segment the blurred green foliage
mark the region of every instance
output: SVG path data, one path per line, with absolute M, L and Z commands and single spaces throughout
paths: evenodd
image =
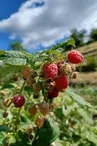
M 97 87 L 95 86 L 87 85 L 89 86 L 80 87 L 82 86 L 76 86 L 75 89 L 74 89 L 77 94 L 85 98 L 85 100 L 89 102 L 94 105 L 97 105 Z
M 97 29 L 95 29 L 93 28 L 90 33 L 89 38 L 90 36 L 90 40 L 95 41 L 97 41 Z

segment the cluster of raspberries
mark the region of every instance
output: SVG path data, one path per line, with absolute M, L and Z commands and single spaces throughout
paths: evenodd
M 73 77 L 75 78 L 76 74 L 74 64 L 78 64 L 82 62 L 83 61 L 83 57 L 81 53 L 80 52 L 76 50 L 72 50 L 68 55 L 68 61 L 69 63 L 63 61 L 59 61 L 56 63 L 48 63 L 42 67 L 42 74 L 46 80 L 46 85 L 48 93 L 48 98 L 50 99 L 54 98 L 58 96 L 59 92 L 67 88 L 69 83 L 68 78 Z
M 62 61 L 59 60 L 57 63 L 48 63 L 44 65 L 43 64 L 42 70 L 42 74 L 45 79 L 45 87 L 47 91 L 48 99 L 52 99 L 58 96 L 59 92 L 62 91 L 68 87 L 69 82 L 68 80 L 70 77 L 75 78 L 76 76 L 75 67 L 72 65 L 77 64 L 78 64 L 82 62 L 83 61 L 83 57 L 81 53 L 80 52 L 76 50 L 72 50 L 68 55 L 68 61 L 69 63 Z M 28 84 L 33 88 L 33 92 L 39 92 L 41 89 L 39 85 L 39 84 L 36 83 L 34 78 L 37 76 L 36 72 L 32 72 L 28 69 L 30 68 L 26 68 L 23 72 L 23 77 L 25 81 L 26 79 L 27 84 Z M 12 100 L 12 101 L 14 104 L 14 106 L 18 108 L 23 106 L 25 104 L 25 100 L 24 96 L 18 95 L 20 96 L 14 96 Z M 29 75 L 30 73 L 30 77 Z

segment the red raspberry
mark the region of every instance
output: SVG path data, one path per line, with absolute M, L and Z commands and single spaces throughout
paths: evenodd
M 14 96 L 12 100 L 14 104 L 14 105 L 16 108 L 21 107 L 25 104 L 25 100 L 24 96 Z
M 52 91 L 48 91 L 48 98 L 51 99 L 57 97 L 59 92 L 58 89 L 54 88 Z
M 63 61 L 59 61 L 58 63 L 57 61 L 58 72 L 60 75 L 60 68 L 63 63 L 64 65 L 64 62 Z
M 58 79 L 57 77 L 55 81 L 56 85 L 56 88 L 59 90 L 66 89 L 68 85 L 68 81 L 65 75 L 63 75 L 59 76 Z
M 43 76 L 46 78 L 56 78 L 56 77 L 58 73 L 58 68 L 56 64 L 52 63 L 50 63 L 46 64 L 44 67 L 43 65 L 42 72 Z
M 77 50 L 73 50 L 69 52 L 71 53 L 68 54 L 68 59 L 71 63 L 76 64 L 81 63 L 82 62 L 84 58 L 82 54 L 78 51 Z

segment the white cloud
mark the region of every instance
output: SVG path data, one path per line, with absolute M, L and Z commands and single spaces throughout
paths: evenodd
M 94 0 L 44 0 L 45 4 L 41 7 L 34 7 L 34 2 L 36 2 L 39 0 L 28 0 L 28 1 L 22 4 L 17 13 L 12 14 L 9 18 L 4 20 L 0 21 L 0 31 L 6 31 L 10 33 L 10 39 L 14 39 L 19 37 L 22 41 L 22 44 L 27 48 L 34 48 L 40 44 L 44 46 L 48 46 L 52 44 L 57 40 L 63 37 L 64 37 L 65 33 L 72 28 L 75 28 L 80 29 L 85 27 L 87 29 L 97 26 L 97 22 L 95 22 L 97 14 L 97 0 L 93 1 Z

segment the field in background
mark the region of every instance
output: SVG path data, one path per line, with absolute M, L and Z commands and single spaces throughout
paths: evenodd
M 97 86 L 97 72 L 91 72 L 87 73 L 89 72 L 85 73 L 81 72 L 83 73 L 78 73 L 78 75 L 77 79 L 72 79 L 72 84 L 85 85 L 93 85 Z
M 78 48 L 78 49 L 81 53 L 83 53 L 84 55 L 87 55 L 90 54 L 91 52 L 95 52 L 96 51 L 97 54 L 97 42 L 93 42 L 93 43 Z M 92 54 L 91 54 L 92 55 Z

